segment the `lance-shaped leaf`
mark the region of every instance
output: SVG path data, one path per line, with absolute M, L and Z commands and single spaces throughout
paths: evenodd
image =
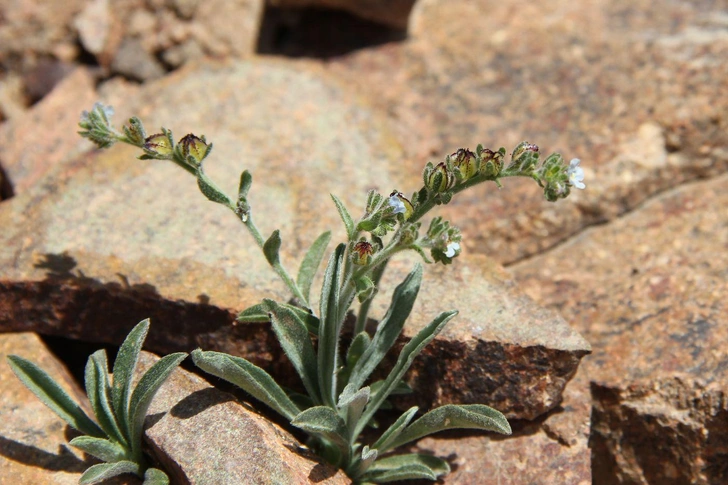
M 243 199 L 247 198 L 248 193 L 252 185 L 252 176 L 248 170 L 244 170 L 241 174 L 239 185 L 238 194 L 238 198 Z
M 306 253 L 300 267 L 297 277 L 297 284 L 304 297 L 308 300 L 310 295 L 310 288 L 313 281 L 314 277 L 323 258 L 325 250 L 331 239 L 331 231 L 326 231 L 317 238 Z
M 139 465 L 130 461 L 117 461 L 119 462 L 97 464 L 92 466 L 86 470 L 79 480 L 79 485 L 91 485 L 116 476 L 127 473 L 139 474 Z
M 196 365 L 207 373 L 214 375 L 236 385 L 289 420 L 291 420 L 300 413 L 300 410 L 268 373 L 244 359 L 219 352 L 207 351 L 196 349 L 191 354 L 193 360 Z
M 323 402 L 330 407 L 335 408 L 336 380 L 336 374 L 338 367 L 338 347 L 341 324 L 339 313 L 339 308 L 343 261 L 346 246 L 342 243 L 336 249 L 329 260 L 324 277 L 320 303 L 320 312 L 321 324 L 319 330 L 318 357 L 318 366 L 319 386 Z
M 320 319 L 305 309 L 285 303 L 278 303 L 278 305 L 283 307 L 294 313 L 306 326 L 309 332 L 314 335 L 318 335 Z M 264 303 L 259 303 L 248 308 L 239 313 L 237 317 L 237 321 L 242 322 L 270 322 L 270 317 L 269 313 Z
M 347 431 L 345 423 L 335 410 L 327 406 L 317 406 L 308 409 L 297 415 L 291 422 L 292 425 L 301 429 L 312 435 L 324 438 L 337 446 L 344 457 L 344 462 L 348 462 L 348 458 L 350 451 L 348 442 L 346 438 Z
M 201 164 L 197 171 L 197 180 L 199 189 L 208 200 L 225 205 L 230 208 L 234 208 L 235 206 L 232 201 L 224 192 L 218 185 L 203 172 Z
M 299 375 L 309 395 L 317 404 L 322 403 L 318 384 L 317 363 L 317 358 L 305 324 L 299 319 L 295 312 L 271 300 L 265 299 L 264 304 L 270 313 L 272 326 L 281 346 Z
M 339 397 L 338 408 L 346 411 L 346 422 L 349 429 L 353 430 L 370 398 L 370 387 L 365 387 L 358 390 L 349 383 L 344 389 Z
M 88 436 L 79 436 L 71 440 L 69 444 L 105 462 L 117 462 L 128 458 L 126 449 L 121 445 L 110 440 Z
M 119 425 L 124 432 L 125 436 L 131 437 L 131 427 L 128 414 L 129 410 L 129 405 L 133 375 L 135 370 L 143 343 L 149 329 L 149 319 L 145 319 L 134 327 L 127 336 L 119 349 L 114 363 L 113 372 L 112 400 L 113 408 Z
M 355 229 L 354 222 L 351 216 L 341 200 L 334 195 L 330 194 L 333 200 L 346 229 L 348 239 L 353 239 Z
M 141 437 L 146 413 L 154 396 L 164 382 L 175 368 L 187 357 L 186 353 L 181 352 L 167 355 L 163 357 L 147 370 L 139 381 L 132 394 L 130 402 L 129 418 L 131 427 L 131 432 L 130 439 L 132 450 L 137 451 L 141 443 Z
M 436 480 L 439 476 L 444 475 L 450 472 L 450 468 L 447 462 L 439 458 L 430 455 L 416 454 L 405 454 L 403 455 L 397 455 L 377 460 L 373 464 L 362 478 L 364 480 L 376 483 L 386 483 L 400 480 L 421 479 Z
M 356 364 L 349 379 L 349 383 L 354 384 L 357 388 L 362 386 L 366 380 L 376 368 L 393 345 L 401 333 L 405 322 L 409 316 L 418 294 L 422 278 L 422 266 L 417 264 L 413 270 L 395 290 L 389 307 L 384 317 L 378 326 L 372 341 Z
M 104 431 L 88 417 L 79 405 L 69 397 L 67 393 L 43 370 L 33 363 L 16 355 L 9 355 L 8 362 L 12 370 L 25 386 L 62 419 L 72 427 L 88 435 L 101 438 L 105 437 Z
M 394 441 L 402 432 L 410 422 L 418 411 L 418 407 L 414 406 L 409 409 L 400 416 L 380 437 L 372 446 L 372 448 L 377 449 L 382 454 L 393 448 L 392 444 Z
M 116 416 L 111 406 L 110 385 L 110 381 L 108 373 L 108 365 L 106 351 L 102 349 L 96 352 L 89 357 L 85 370 L 85 385 L 88 398 L 94 411 L 95 416 L 101 427 L 109 437 L 122 444 L 128 445 L 128 440 L 124 435 L 122 430 L 118 424 Z
M 263 252 L 268 262 L 272 267 L 279 263 L 279 252 L 281 245 L 281 239 L 279 230 L 275 230 L 271 235 L 265 242 L 263 246 Z
M 360 433 L 384 401 L 397 386 L 399 382 L 411 365 L 414 359 L 429 342 L 441 331 L 445 324 L 457 314 L 457 310 L 456 311 L 443 312 L 424 328 L 411 340 L 403 348 L 398 358 L 397 362 L 377 393 L 372 398 L 357 426 L 356 435 Z
M 143 485 L 167 485 L 170 483 L 169 478 L 164 472 L 156 468 L 150 468 L 145 471 Z
M 479 429 L 497 432 L 503 434 L 511 434 L 511 427 L 503 414 L 488 406 L 479 404 L 461 405 L 448 404 L 430 411 L 410 425 L 393 440 L 389 446 L 393 448 L 443 430 L 454 429 Z

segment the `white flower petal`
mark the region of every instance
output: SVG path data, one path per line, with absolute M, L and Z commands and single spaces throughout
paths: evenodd
M 390 196 L 388 199 L 388 204 L 392 207 L 394 208 L 393 214 L 405 213 L 406 209 L 404 204 L 396 195 L 394 196 Z

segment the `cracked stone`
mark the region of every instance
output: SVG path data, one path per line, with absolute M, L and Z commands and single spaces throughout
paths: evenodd
M 235 400 L 232 395 L 216 389 L 196 375 L 178 368 L 171 375 L 155 396 L 148 413 L 145 437 L 155 456 L 169 472 L 172 483 L 202 485 L 214 483 L 227 484 L 259 483 L 343 485 L 352 483 L 344 473 L 319 460 L 289 433 L 255 412 L 248 406 Z M 160 359 L 143 351 L 139 359 L 138 376 Z
M 726 295 L 728 291 L 728 212 L 728 176 L 687 184 L 652 199 L 637 210 L 604 226 L 591 229 L 552 251 L 513 267 L 521 288 L 542 304 L 558 310 L 591 341 L 595 353 L 583 362 L 590 379 L 594 405 L 592 421 L 595 477 L 600 477 L 600 483 L 681 483 L 712 484 L 728 482 L 728 404 L 728 350 L 724 344 L 728 338 Z
M 532 181 L 505 180 L 506 191 L 489 187 L 467 192 L 443 209 L 443 215 L 460 223 L 465 249 L 484 254 L 509 264 L 552 247 L 585 227 L 614 219 L 657 193 L 687 181 L 723 174 L 728 168 L 728 62 L 728 38 L 725 34 L 724 7 L 711 1 L 639 3 L 622 0 L 614 2 L 503 2 L 491 4 L 466 0 L 430 0 L 416 3 L 411 15 L 408 41 L 365 49 L 327 61 L 324 65 L 375 105 L 390 114 L 395 132 L 408 153 L 400 168 L 416 177 L 427 157 L 435 161 L 463 146 L 473 149 L 479 143 L 496 148 L 503 145 L 509 150 L 524 139 L 541 145 L 542 152 L 560 151 L 567 160 L 579 157 L 586 172 L 587 189 L 554 206 L 532 191 Z M 647 153 L 640 147 L 644 142 L 651 148 Z
M 134 323 L 149 316 L 154 323 L 148 341 L 149 349 L 163 353 L 200 347 L 246 356 L 280 378 L 291 380 L 291 371 L 266 324 L 234 324 L 234 313 L 267 297 L 285 301 L 289 296 L 240 225 L 225 208 L 209 203 L 199 194 L 194 179 L 171 164 L 136 160 L 132 147 L 116 147 L 109 151 L 89 153 L 60 165 L 44 179 L 0 207 L 0 226 L 14 228 L 0 235 L 0 328 L 28 330 L 100 342 L 120 342 Z M 329 228 L 334 230 L 333 240 L 344 240 L 344 231 L 327 193 L 332 189 L 353 211 L 362 206 L 367 188 L 378 187 L 384 192 L 417 184 L 420 177 L 406 179 L 397 162 L 405 157 L 382 115 L 354 101 L 349 91 L 314 63 L 261 61 L 187 69 L 140 88 L 126 103 L 125 111 L 135 107 L 150 129 L 163 124 L 184 133 L 207 134 L 216 146 L 206 168 L 229 191 L 234 190 L 242 168 L 250 169 L 255 179 L 251 193 L 254 214 L 265 234 L 279 227 L 283 236 L 282 259 L 289 268 L 305 254 L 303 244 Z M 407 338 L 442 311 L 457 307 L 462 313 L 415 366 L 410 376 L 425 405 L 449 401 L 486 402 L 514 418 L 531 419 L 559 405 L 564 387 L 576 371 L 580 358 L 590 351 L 588 343 L 553 312 L 545 311 L 523 295 L 498 265 L 484 256 L 460 257 L 447 278 L 438 267 L 428 268 L 421 294 L 405 333 Z M 411 268 L 412 260 L 399 260 L 388 273 L 394 284 Z

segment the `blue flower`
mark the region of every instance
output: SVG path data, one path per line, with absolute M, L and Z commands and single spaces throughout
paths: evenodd
M 587 186 L 583 183 L 584 177 L 584 170 L 579 166 L 580 162 L 580 159 L 575 158 L 570 161 L 570 164 L 567 170 L 567 175 L 569 180 L 569 184 L 578 189 L 583 189 Z

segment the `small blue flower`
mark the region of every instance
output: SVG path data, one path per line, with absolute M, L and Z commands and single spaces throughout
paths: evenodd
M 452 258 L 458 254 L 460 250 L 460 244 L 457 242 L 452 242 L 452 241 L 447 244 L 446 249 L 444 252 L 444 255 L 449 258 Z
M 401 213 L 404 214 L 406 210 L 405 206 L 402 200 L 395 194 L 391 196 L 387 199 L 388 203 L 393 209 L 393 214 L 397 214 Z
M 583 189 L 587 186 L 583 183 L 584 177 L 584 171 L 580 166 L 579 168 L 580 159 L 575 158 L 570 161 L 570 164 L 567 170 L 567 174 L 569 181 L 570 185 L 578 189 Z

